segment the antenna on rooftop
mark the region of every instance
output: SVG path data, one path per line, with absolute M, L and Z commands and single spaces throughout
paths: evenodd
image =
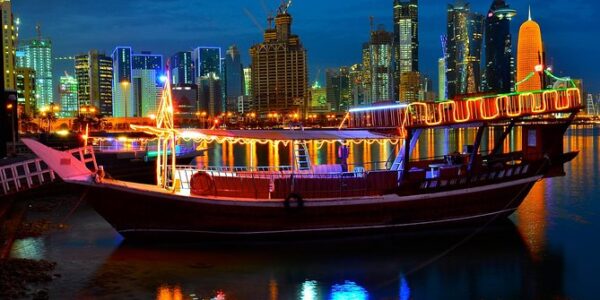
M 38 39 L 39 40 L 43 39 L 42 38 L 41 29 L 41 25 L 38 23 L 37 22 L 35 29 L 36 27 L 36 31 Z

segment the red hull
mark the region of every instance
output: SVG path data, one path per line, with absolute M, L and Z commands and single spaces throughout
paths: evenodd
M 484 222 L 508 216 L 516 210 L 540 176 L 535 176 L 480 187 L 411 196 L 388 195 L 383 197 L 321 200 L 305 200 L 304 207 L 286 208 L 283 201 L 269 200 L 237 201 L 230 199 L 206 199 L 151 192 L 146 190 L 108 184 L 92 185 L 88 193 L 88 201 L 118 232 L 127 237 L 137 237 L 160 236 L 166 237 L 198 235 L 203 236 L 239 236 L 335 233 L 346 231 L 397 230 L 408 230 L 462 223 Z

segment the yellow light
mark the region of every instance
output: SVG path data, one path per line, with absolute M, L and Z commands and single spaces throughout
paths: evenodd
M 539 72 L 538 73 L 543 71 L 544 69 L 543 65 L 539 64 L 541 65 L 536 65 L 535 68 L 535 72 Z
M 64 137 L 69 135 L 69 131 L 67 130 L 58 130 L 60 131 L 56 131 L 56 134 L 60 136 Z
M 227 115 L 229 117 L 231 117 L 233 114 L 230 112 L 228 112 Z
M 129 139 L 127 137 L 121 136 L 116 139 L 120 142 L 125 142 Z
M 95 113 L 96 110 L 93 106 L 91 109 L 90 107 L 90 112 Z
M 8 110 L 12 110 L 13 108 L 13 104 L 7 104 L 7 108 Z
M 156 115 L 154 114 L 150 114 L 149 117 L 151 120 L 156 120 Z
M 87 113 L 88 110 L 87 107 L 83 107 L 80 109 L 82 111 L 80 112 Z

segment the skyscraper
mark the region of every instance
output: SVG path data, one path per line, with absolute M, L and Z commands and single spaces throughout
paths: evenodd
M 381 26 L 375 31 L 371 32 L 371 38 L 368 47 L 370 71 L 369 74 L 371 81 L 370 87 L 371 89 L 371 103 L 395 101 L 393 94 L 395 87 L 393 77 L 392 63 L 393 55 L 392 34 L 384 30 L 383 26 Z
M 12 12 L 11 1 L 9 0 L 0 0 L 2 35 L 2 55 L 4 87 L 8 90 L 15 90 L 16 88 L 16 45 L 17 38 L 14 23 L 14 17 Z
M 405 72 L 411 71 L 415 72 L 419 72 L 419 41 L 418 18 L 418 0 L 394 0 L 394 35 L 395 57 L 398 76 Z
M 415 72 L 409 71 L 411 72 L 406 72 L 401 75 L 400 82 L 400 92 L 399 96 L 400 102 L 405 103 L 409 103 L 416 102 L 420 100 L 421 81 L 421 77 L 419 72 Z
M 163 56 L 158 54 L 153 54 L 147 51 L 143 51 L 139 54 L 133 54 L 132 71 L 132 78 L 131 87 L 133 91 L 134 106 L 135 112 L 134 116 L 141 117 L 146 117 L 157 112 L 157 91 L 160 90 L 162 83 L 160 78 L 164 72 L 163 69 Z
M 226 85 L 226 101 L 227 111 L 238 111 L 238 98 L 244 94 L 244 80 L 243 67 L 237 46 L 233 45 L 229 47 L 226 53 L 225 62 L 225 67 L 226 73 L 225 77 Z
M 220 47 L 198 47 L 193 50 L 191 54 L 191 58 L 193 65 L 194 75 L 193 79 L 195 80 L 199 77 L 208 75 L 210 73 L 214 73 L 218 76 L 221 76 L 222 72 L 221 64 L 222 54 Z
M 173 85 L 189 84 L 193 84 L 194 81 L 193 64 L 191 57 L 191 52 L 187 51 L 185 52 L 178 52 L 171 57 L 170 67 L 171 69 L 171 81 Z
M 544 70 L 546 65 L 545 62 L 545 55 L 543 47 L 542 36 L 540 27 L 538 23 L 532 20 L 530 10 L 528 21 L 522 24 L 519 31 L 517 58 L 517 73 L 516 82 L 521 82 L 531 75 L 532 77 L 518 85 L 517 89 L 519 92 L 526 91 L 541 90 L 545 85 L 545 79 Z
M 394 95 L 399 95 L 399 84 L 402 84 L 401 79 L 403 73 L 410 72 L 419 72 L 419 37 L 418 14 L 418 0 L 394 0 L 394 56 L 395 60 L 394 81 Z
M 32 115 L 33 110 L 36 106 L 37 97 L 36 96 L 36 74 L 34 69 L 28 68 L 16 68 L 17 75 L 16 80 L 17 96 L 18 104 L 23 107 L 23 112 Z
M 162 86 L 163 82 L 162 83 L 161 78 L 164 74 L 163 55 L 158 54 L 154 54 L 149 51 L 142 51 L 140 53 L 133 54 L 132 70 L 155 70 L 155 76 L 156 84 Z
M 214 73 L 209 73 L 208 75 L 199 77 L 197 80 L 198 90 L 198 108 L 202 111 L 206 111 L 208 115 L 214 117 L 220 115 L 223 111 L 222 97 L 221 88 L 221 79 Z
M 438 61 L 438 91 L 439 95 L 438 96 L 438 101 L 443 101 L 447 100 L 447 94 L 446 90 L 447 86 L 446 77 L 446 59 L 442 57 Z
M 452 98 L 456 95 L 476 93 L 480 91 L 481 83 L 481 58 L 483 34 L 483 15 L 471 12 L 469 4 L 459 0 L 453 5 L 448 5 L 447 16 L 447 59 L 446 63 L 447 73 L 447 89 L 448 97 Z
M 68 117 L 74 117 L 78 115 L 79 107 L 78 103 L 77 90 L 78 92 L 77 82 L 76 78 L 67 74 L 60 77 L 59 94 L 61 109 L 63 116 Z
M 137 110 L 135 108 L 135 100 L 133 96 L 131 85 L 132 81 L 132 47 L 116 47 L 112 53 L 113 69 L 113 117 L 131 117 L 135 116 Z
M 308 88 L 308 76 L 306 51 L 302 45 L 298 36 L 293 34 L 291 30 L 292 16 L 288 13 L 286 4 L 281 6 L 275 19 L 276 27 L 267 29 L 264 34 L 264 42 L 251 47 L 250 54 L 252 61 L 252 86 L 254 106 L 260 117 L 265 117 L 270 112 L 284 113 L 294 111 L 304 114 L 309 101 Z
M 86 54 L 79 55 L 75 57 L 75 72 L 77 83 L 77 94 L 79 107 L 90 105 L 96 107 L 101 115 L 108 116 L 113 116 L 113 63 L 112 58 L 100 53 L 93 49 Z
M 47 107 L 50 103 L 54 102 L 54 88 L 52 75 L 52 44 L 50 39 L 43 39 L 40 35 L 38 38 L 24 42 L 19 46 L 19 50 L 22 54 L 22 56 L 19 60 L 19 67 L 33 68 L 36 73 L 36 86 L 37 108 Z
M 331 110 L 335 112 L 346 112 L 351 104 L 351 96 L 349 67 L 341 67 L 336 69 L 330 69 L 326 70 L 326 98 L 331 107 Z
M 483 90 L 498 93 L 502 93 L 511 92 L 514 88 L 514 62 L 512 52 L 512 37 L 510 31 L 510 23 L 512 19 L 516 14 L 516 10 L 510 8 L 504 0 L 494 0 L 486 18 L 485 25 L 485 56 L 486 60 L 485 69 L 485 75 L 486 83 Z

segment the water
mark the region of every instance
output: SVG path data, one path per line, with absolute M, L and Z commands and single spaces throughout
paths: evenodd
M 67 217 L 68 228 L 44 237 L 17 241 L 11 253 L 15 257 L 46 259 L 59 263 L 56 272 L 63 275 L 49 285 L 51 298 L 60 299 L 78 298 L 161 299 L 497 299 L 596 298 L 598 282 L 596 275 L 600 265 L 600 241 L 596 238 L 600 228 L 598 193 L 600 189 L 600 128 L 574 128 L 565 139 L 565 149 L 582 151 L 578 157 L 566 167 L 567 176 L 543 181 L 537 184 L 517 213 L 508 220 L 479 232 L 479 227 L 422 233 L 410 236 L 378 236 L 318 241 L 257 242 L 248 244 L 223 244 L 201 243 L 194 245 L 159 244 L 153 246 L 127 243 L 100 217 L 85 204 L 70 216 L 68 211 L 79 199 L 79 192 L 61 192 L 62 204 L 50 216 L 57 223 Z M 454 151 L 475 134 L 471 132 L 453 134 L 442 131 L 423 135 L 418 152 L 423 156 L 435 156 Z M 373 145 L 352 150 L 356 163 L 368 155 L 386 159 L 395 148 L 391 145 Z M 243 159 L 251 156 L 248 152 L 235 149 L 230 152 L 217 147 L 213 153 Z M 276 159 L 286 162 L 286 153 L 277 158 L 258 148 L 256 165 Z M 335 145 L 320 155 L 322 162 L 335 162 Z M 520 148 L 518 134 L 504 146 L 505 150 Z

